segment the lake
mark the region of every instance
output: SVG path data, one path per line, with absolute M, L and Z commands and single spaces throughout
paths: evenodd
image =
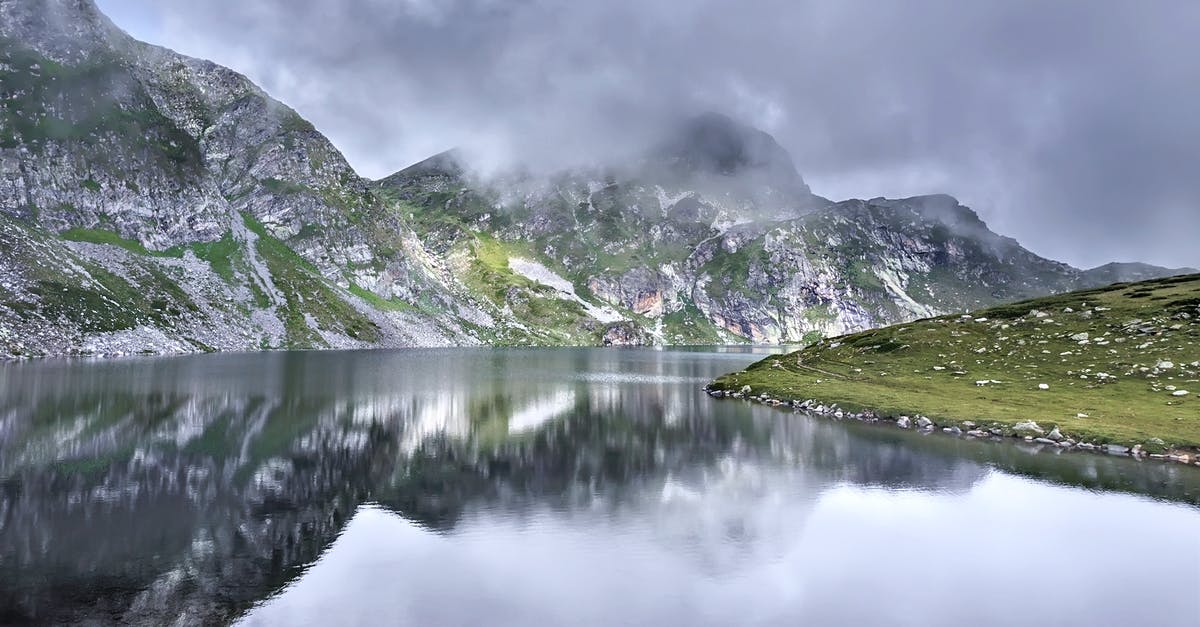
M 404 625 L 1027 625 L 1187 624 L 1200 614 L 1200 468 L 918 433 L 888 426 L 843 422 L 703 394 L 704 382 L 762 357 L 751 350 L 549 349 L 421 349 L 392 351 L 259 353 L 92 361 L 48 361 L 0 366 L 0 624 L 100 622 L 273 625 L 399 624 Z

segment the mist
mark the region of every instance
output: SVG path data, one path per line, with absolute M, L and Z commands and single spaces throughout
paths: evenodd
M 967 3 L 927 0 L 902 3 L 844 2 L 615 0 L 599 4 L 552 0 L 430 0 L 339 2 L 328 0 L 155 0 L 102 0 L 99 6 L 135 36 L 238 69 L 308 118 L 340 148 L 359 172 L 376 179 L 447 148 L 460 147 L 485 171 L 515 166 L 548 169 L 619 162 L 645 147 L 665 126 L 702 111 L 720 111 L 769 132 L 787 149 L 813 192 L 834 199 L 949 193 L 979 212 L 993 229 L 1016 238 L 1035 252 L 1086 267 L 1117 259 L 1200 267 L 1200 176 L 1200 117 L 1193 112 L 1200 93 L 1200 4 L 1183 0 L 1138 4 L 1017 0 Z

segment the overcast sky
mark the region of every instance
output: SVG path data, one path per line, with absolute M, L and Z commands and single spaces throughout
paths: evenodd
M 1085 267 L 1116 259 L 1200 267 L 1200 2 L 1193 0 L 1118 1 L 961 0 L 728 0 L 686 1 L 639 0 L 98 0 L 103 10 L 134 36 L 240 70 L 316 124 L 365 176 L 381 177 L 450 146 L 465 146 L 491 165 L 521 159 L 540 165 L 602 160 L 630 148 L 672 118 L 704 110 L 721 111 L 771 132 L 791 154 L 813 191 L 835 200 L 945 192 L 976 209 L 993 228 L 1039 253 Z

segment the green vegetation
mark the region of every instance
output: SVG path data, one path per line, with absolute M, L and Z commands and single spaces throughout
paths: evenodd
M 128 78 L 125 61 L 115 55 L 96 53 L 85 63 L 67 66 L 43 57 L 15 40 L 0 38 L 0 78 L 4 97 L 0 98 L 0 147 L 27 146 L 37 155 L 51 142 L 72 142 L 74 150 L 85 151 L 92 165 L 103 168 L 109 165 L 113 142 L 137 138 L 152 148 L 154 156 L 166 158 L 162 163 L 176 169 L 200 167 L 201 159 L 198 142 L 160 113 L 147 92 Z M 90 178 L 80 182 L 87 190 L 99 191 L 99 184 Z
M 860 289 L 881 291 L 885 288 L 875 273 L 870 262 L 864 259 L 852 261 L 848 274 L 852 282 Z
M 303 193 L 310 190 L 302 185 L 275 178 L 267 178 L 260 181 L 264 187 L 273 193 L 281 195 L 289 195 Z
M 181 250 L 178 255 L 155 251 L 151 251 L 145 248 L 140 242 L 124 238 L 115 232 L 103 229 L 82 228 L 76 227 L 64 231 L 60 235 L 63 239 L 74 241 L 117 246 L 135 254 L 150 256 L 181 256 Z
M 677 311 L 666 314 L 662 319 L 663 337 L 665 342 L 673 344 L 694 345 L 716 345 L 730 343 L 727 339 L 723 338 L 718 330 L 692 302 L 686 302 L 684 307 Z
M 288 345 L 292 347 L 325 346 L 325 342 L 318 332 L 310 326 L 310 319 L 320 329 L 340 331 L 352 338 L 368 342 L 378 341 L 381 337 L 380 329 L 369 319 L 340 297 L 321 277 L 318 269 L 273 235 L 249 213 L 243 213 L 243 219 L 248 229 L 259 235 L 255 244 L 285 302 L 279 303 L 278 312 L 285 325 Z
M 96 282 L 94 286 L 81 286 L 56 278 L 39 279 L 28 291 L 40 298 L 37 306 L 19 302 L 11 303 L 12 308 L 21 316 L 41 315 L 50 320 L 61 319 L 78 320 L 83 330 L 95 332 L 110 332 L 133 328 L 141 322 L 141 311 L 148 311 L 148 305 L 137 290 L 123 279 L 94 265 L 88 269 L 91 276 Z M 146 306 L 145 310 L 125 306 L 130 301 Z
M 713 278 L 708 287 L 708 293 L 715 298 L 721 299 L 734 292 L 746 290 L 746 281 L 750 274 L 752 266 L 762 270 L 769 266 L 770 262 L 765 248 L 763 239 L 759 238 L 748 242 L 735 252 L 731 253 L 721 248 L 716 250 L 711 261 L 702 268 Z
M 1142 444 L 1149 450 L 1168 448 L 1200 448 L 1200 274 L 1129 284 L 1121 284 L 985 309 L 972 315 L 940 317 L 824 340 L 794 353 L 766 358 L 744 371 L 723 376 L 712 385 L 717 389 L 735 393 L 749 385 L 752 394 L 784 400 L 813 399 L 851 411 L 872 410 L 883 415 L 928 415 L 940 424 L 960 424 L 964 421 L 1010 428 L 1018 422 L 1034 420 L 1047 431 L 1056 425 L 1067 437 L 1099 443 Z
M 365 289 L 354 283 L 351 283 L 348 291 L 352 294 L 362 299 L 370 304 L 377 309 L 384 311 L 393 311 L 416 312 L 420 310 L 411 304 L 397 299 L 385 299 L 370 291 Z
M 468 269 L 462 278 L 473 292 L 484 296 L 500 307 L 508 307 L 522 320 L 537 321 L 538 328 L 516 343 L 561 344 L 597 344 L 599 328 L 589 329 L 585 326 L 593 321 L 577 302 L 563 299 L 556 290 L 530 280 L 514 272 L 509 265 L 510 258 L 517 257 L 542 261 L 541 257 L 522 244 L 500 240 L 484 233 L 475 233 L 473 241 L 468 244 L 471 255 Z
M 233 282 L 235 276 L 234 267 L 241 261 L 242 253 L 240 245 L 233 237 L 232 232 L 227 231 L 220 240 L 212 242 L 202 242 L 192 243 L 187 245 L 199 258 L 208 262 L 215 273 L 227 282 Z M 175 256 L 174 251 L 177 249 L 173 248 L 164 252 L 169 256 Z
M 176 246 L 160 251 L 149 250 L 137 241 L 124 238 L 114 231 L 105 229 L 83 228 L 76 227 L 63 232 L 60 237 L 66 240 L 116 246 L 138 255 L 169 258 L 182 258 L 185 250 L 192 250 L 200 260 L 208 261 L 214 272 L 228 282 L 233 282 L 235 275 L 234 268 L 241 258 L 242 250 L 229 230 L 218 240 L 211 242 L 197 242 Z

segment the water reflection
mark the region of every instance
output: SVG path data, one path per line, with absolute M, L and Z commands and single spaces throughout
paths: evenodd
M 0 622 L 110 622 L 228 622 L 301 575 L 348 528 L 344 541 L 389 546 L 379 532 L 431 543 L 434 562 L 481 544 L 503 553 L 505 538 L 546 559 L 538 586 L 553 578 L 554 539 L 576 535 L 613 544 L 601 552 L 606 576 L 638 568 L 632 584 L 657 568 L 650 555 L 666 560 L 663 574 L 711 582 L 781 564 L 830 497 L 851 487 L 874 503 L 917 491 L 967 500 L 999 480 L 1017 496 L 1038 488 L 1020 475 L 1095 490 L 1131 492 L 1186 504 L 1180 509 L 1140 498 L 1122 498 L 1123 506 L 1143 513 L 1145 531 L 1181 511 L 1199 522 L 1200 474 L 1187 468 L 1088 455 L 1060 455 L 803 417 L 732 401 L 713 401 L 698 390 L 706 380 L 752 361 L 752 354 L 628 350 L 462 350 L 347 353 L 281 353 L 112 362 L 51 362 L 0 367 Z M 691 592 L 615 619 L 689 616 Z M 428 609 L 408 614 L 413 622 L 476 621 Z M 278 600 L 259 609 L 270 621 L 285 621 L 289 605 Z M 340 568 L 373 572 L 360 556 L 337 560 Z M 451 586 L 430 601 L 447 604 L 459 588 Z M 319 566 L 294 585 L 295 589 L 325 572 Z M 512 609 L 512 622 L 538 618 Z M 359 593 L 341 586 L 346 602 Z M 485 606 L 465 604 L 461 611 L 481 611 Z M 626 540 L 642 552 L 623 551 Z M 710 612 L 701 623 L 723 618 Z

